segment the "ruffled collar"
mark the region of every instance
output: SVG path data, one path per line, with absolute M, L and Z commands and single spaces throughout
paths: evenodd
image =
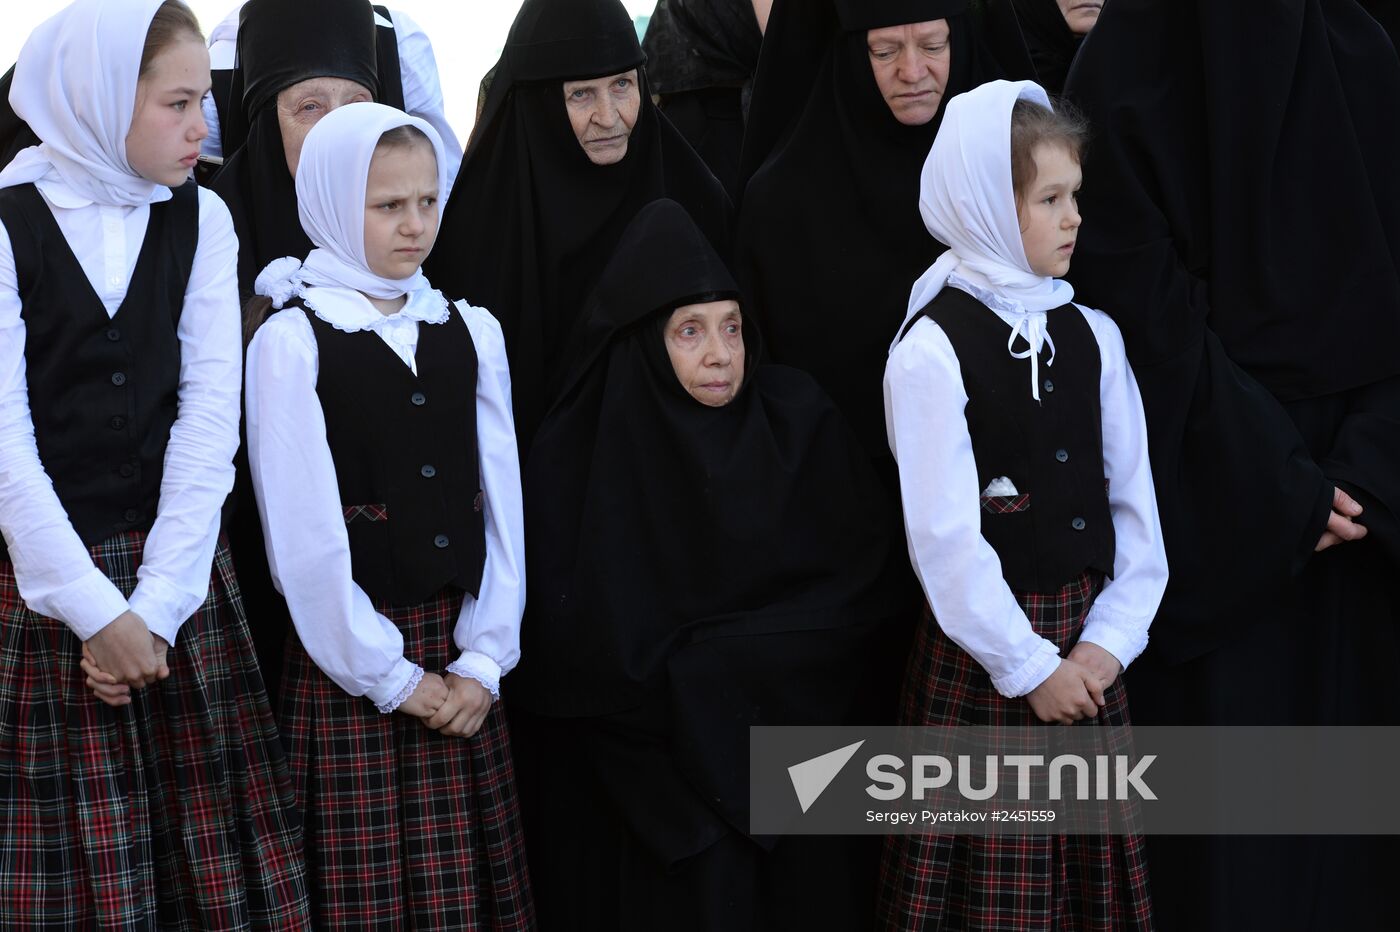
M 303 304 L 319 318 L 341 332 L 352 333 L 368 330 L 387 337 L 409 329 L 416 331 L 417 323 L 442 324 L 450 318 L 450 306 L 441 292 L 430 287 L 421 288 L 409 293 L 404 307 L 392 315 L 382 314 L 362 293 L 348 288 L 315 286 L 304 288 L 299 296 Z

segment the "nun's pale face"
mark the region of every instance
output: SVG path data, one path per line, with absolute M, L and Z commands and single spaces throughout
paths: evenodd
M 926 125 L 937 116 L 947 83 L 951 62 L 950 29 L 946 19 L 871 30 L 867 34 L 867 48 L 877 86 L 896 119 L 903 125 L 914 126 Z
M 373 95 L 361 85 L 345 78 L 319 77 L 299 82 L 284 89 L 277 95 L 276 106 L 286 161 L 291 176 L 295 177 L 304 140 L 312 127 L 329 112 L 348 103 L 373 101 Z
M 1102 10 L 1104 0 L 1057 0 L 1060 10 L 1072 32 L 1077 35 L 1085 35 L 1093 28 Z
M 210 87 L 209 56 L 203 42 L 192 37 L 174 41 L 153 58 L 147 71 L 139 80 L 133 120 L 125 142 L 128 163 L 135 172 L 150 181 L 173 187 L 184 184 L 197 159 L 201 141 L 209 134 L 199 103 Z
M 1031 270 L 1038 275 L 1058 278 L 1064 276 L 1069 270 L 1081 221 L 1076 199 L 1082 182 L 1082 172 L 1077 158 L 1064 145 L 1040 144 L 1031 151 L 1036 167 L 1036 175 L 1017 205 L 1024 251 Z
M 743 382 L 745 358 L 741 311 L 737 301 L 726 300 L 680 307 L 673 312 L 665 328 L 664 338 L 669 357 L 679 381 L 690 395 L 705 405 L 719 407 L 730 404 Z
M 374 154 L 368 174 L 366 189 L 364 244 L 366 263 L 373 273 L 383 278 L 398 280 L 415 275 L 435 243 L 439 222 L 438 172 L 435 153 L 431 145 L 425 141 L 408 146 L 381 146 Z
M 563 83 L 565 105 L 573 131 L 585 153 L 594 164 L 604 166 L 618 163 L 626 156 L 631 133 L 640 113 L 641 101 L 638 72 L 634 69 L 626 73 L 587 81 L 568 81 Z

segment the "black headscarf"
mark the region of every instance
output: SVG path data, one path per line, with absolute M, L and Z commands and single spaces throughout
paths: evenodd
M 720 87 L 738 88 L 749 84 L 757 67 L 762 36 L 751 0 L 660 0 L 649 21 L 643 45 L 648 61 L 648 76 L 654 93 L 664 95 Z
M 1400 61 L 1384 31 L 1355 2 L 1276 0 L 1265 17 L 1246 4 L 1113 0 L 1085 42 L 1066 88 L 1098 129 L 1080 202 L 1085 220 L 1070 276 L 1080 299 L 1116 317 L 1143 392 L 1172 580 L 1152 638 L 1159 653 L 1176 659 L 1202 653 L 1257 617 L 1248 606 L 1312 560 L 1336 483 L 1362 497 L 1373 536 L 1335 559 L 1385 540 L 1400 508 L 1400 404 L 1368 398 L 1400 372 L 1400 173 L 1395 170 L 1400 144 Z M 1325 399 L 1335 422 L 1304 440 L 1302 410 Z
M 627 224 L 645 204 L 664 195 L 681 202 L 722 253 L 727 253 L 731 205 L 719 182 L 652 102 L 644 72 L 641 76 L 641 110 L 623 160 L 612 166 L 592 165 L 570 128 L 561 83 L 622 73 L 641 66 L 644 57 L 631 19 L 619 0 L 527 0 L 514 22 L 445 214 L 438 241 L 426 268 L 436 287 L 489 309 L 502 323 L 511 366 L 517 431 L 524 451 L 548 404 L 564 346 L 584 301 Z
M 811 379 L 791 369 L 764 364 L 757 324 L 745 317 L 745 383 L 729 406 L 708 408 L 681 386 L 664 347 L 663 328 L 676 306 L 738 296 L 734 282 L 705 237 L 676 202 L 662 200 L 643 209 L 626 231 L 588 303 L 564 382 L 564 392 L 540 428 L 525 478 L 529 595 L 520 670 L 512 674 L 512 700 L 551 716 L 609 716 L 657 699 L 667 705 L 679 755 L 690 758 L 689 779 L 731 784 L 723 798 L 744 830 L 747 725 L 847 721 L 861 691 L 855 680 L 869 672 L 869 640 L 892 613 L 881 577 L 889 546 L 880 512 L 878 483 L 842 419 Z
M 351 80 L 378 95 L 382 93 L 377 75 L 375 10 L 364 0 L 249 0 L 241 10 L 231 94 L 243 105 L 231 108 L 230 124 L 224 131 L 224 151 L 230 155 L 211 186 L 228 204 L 239 238 L 239 282 L 242 299 L 251 296 L 256 275 L 271 261 L 286 256 L 305 258 L 313 246 L 300 225 L 294 179 L 288 170 L 276 110 L 276 97 L 281 91 L 301 81 L 324 76 Z
M 967 0 L 776 0 L 770 20 L 756 81 L 744 154 L 745 172 L 751 176 L 741 205 L 735 269 L 763 318 L 774 360 L 809 371 L 843 411 L 872 457 L 888 459 L 881 386 L 888 347 L 907 309 L 910 287 L 943 250 L 927 233 L 918 209 L 920 171 L 941 122 L 942 112 L 926 126 L 905 127 L 896 120 L 878 90 L 869 59 L 865 32 L 873 28 L 947 18 L 951 33 L 951 65 L 944 101 L 990 78 L 963 13 Z
M 1053 95 L 1061 95 L 1071 65 L 1084 38 L 1071 30 L 1057 0 L 989 0 L 983 5 L 982 16 L 987 41 L 1009 78 L 1017 80 L 1034 80 Z

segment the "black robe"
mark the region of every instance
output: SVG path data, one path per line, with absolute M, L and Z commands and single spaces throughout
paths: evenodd
M 1171 578 L 1147 651 L 1128 674 L 1136 724 L 1397 724 L 1400 700 L 1391 682 L 1400 657 L 1400 609 L 1390 581 L 1400 564 L 1400 359 L 1392 350 L 1400 336 L 1400 120 L 1400 63 L 1386 34 L 1351 0 L 1279 0 L 1264 15 L 1241 4 L 1112 0 L 1080 51 L 1066 90 L 1097 127 L 1080 202 L 1084 221 L 1070 277 L 1081 299 L 1115 316 L 1143 394 Z M 1389 925 L 1380 890 L 1394 867 L 1393 842 L 1284 838 L 1149 839 L 1154 899 L 1161 929 L 1362 929 Z M 1361 501 L 1369 537 L 1315 554 L 1336 485 Z
M 725 407 L 707 407 L 682 388 L 664 348 L 663 327 L 675 306 L 739 296 L 726 268 L 681 206 L 660 200 L 639 212 L 600 279 L 571 347 L 561 393 L 538 432 L 525 479 L 529 599 L 522 631 L 522 663 L 505 684 L 507 702 L 537 714 L 533 735 L 575 762 L 571 771 L 541 767 L 528 749 L 521 759 L 523 798 L 543 926 L 555 911 L 589 914 L 593 927 L 767 929 L 781 918 L 797 927 L 858 928 L 870 916 L 874 858 L 861 861 L 862 843 L 749 837 L 747 728 L 752 725 L 849 724 L 870 720 L 872 698 L 882 692 L 874 656 L 888 647 L 882 632 L 898 612 L 885 579 L 888 547 L 878 483 L 841 417 L 809 376 L 764 363 L 756 320 L 745 317 L 746 377 L 737 397 Z M 798 876 L 825 883 L 824 898 L 812 897 Z M 567 820 L 551 816 L 561 803 L 571 811 Z M 589 833 L 580 832 L 579 814 L 587 812 Z
M 651 16 L 643 42 L 651 88 L 659 97 L 659 106 L 725 186 L 732 198 L 739 198 L 740 163 L 746 110 L 763 38 L 751 0 L 660 0 Z
M 479 122 L 468 147 L 426 271 L 438 288 L 490 310 L 502 324 L 511 368 L 517 432 L 524 457 L 556 382 L 564 348 L 584 301 L 621 235 L 642 205 L 666 196 L 683 204 L 720 252 L 728 255 L 732 206 L 720 183 L 652 102 L 645 73 L 641 73 L 641 108 L 624 158 L 614 166 L 595 166 L 580 147 L 568 120 L 561 83 L 623 73 L 642 65 L 644 58 L 632 21 L 619 0 L 527 0 L 518 14 L 492 78 Z
M 980 10 L 980 20 L 988 46 L 1002 67 L 1008 79 L 1035 81 L 1054 97 L 1062 94 L 1070 68 L 1084 38 L 1070 30 L 1057 0 L 987 0 Z

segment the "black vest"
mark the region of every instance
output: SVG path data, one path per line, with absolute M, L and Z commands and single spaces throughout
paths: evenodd
M 155 517 L 167 443 L 177 411 L 181 351 L 177 331 L 198 241 L 199 208 L 196 187 L 191 182 L 175 190 L 172 200 L 151 205 L 148 227 L 125 299 L 110 319 L 45 201 L 32 184 L 0 190 L 0 220 L 8 231 L 14 254 L 26 336 L 25 354 L 29 397 L 39 455 L 74 529 L 89 547 L 125 531 L 150 529 Z M 1 542 L 0 556 L 8 557 Z
M 454 308 L 445 324 L 420 324 L 415 375 L 383 340 L 371 331 L 343 333 L 304 308 L 317 340 L 319 359 L 317 386 L 347 524 L 354 580 L 373 599 L 400 606 L 421 603 L 449 583 L 477 596 L 485 562 L 485 539 L 476 426 L 477 355 L 468 328 Z
M 1008 325 L 978 300 L 957 288 L 947 287 L 921 312 L 943 328 L 958 358 L 968 402 L 965 410 L 981 491 L 999 477 L 1008 477 L 1020 494 L 1010 497 L 982 497 L 982 534 L 1001 559 L 1005 581 L 1015 590 L 1052 593 L 1088 569 L 1113 575 L 1115 540 L 1104 475 L 1100 396 L 1101 361 L 1097 341 L 1080 311 L 1071 304 L 1047 312 L 1047 329 L 1055 342 L 1054 366 L 1047 345 L 1040 356 L 1040 403 L 1030 393 L 1029 359 L 1015 359 L 1007 350 Z M 1025 339 L 1018 339 L 1017 352 L 1027 349 Z

